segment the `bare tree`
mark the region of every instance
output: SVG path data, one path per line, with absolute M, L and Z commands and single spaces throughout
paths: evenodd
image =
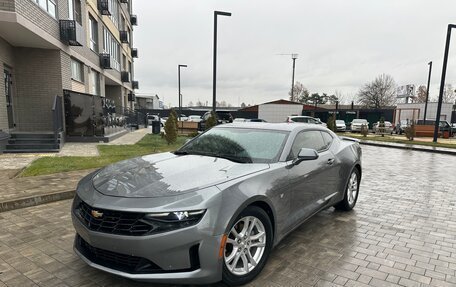
M 426 86 L 422 85 L 420 87 L 419 85 L 417 92 L 417 96 L 415 100 L 415 102 L 420 103 L 425 103 L 426 101 L 427 94 L 427 90 Z
M 309 91 L 305 88 L 303 84 L 297 81 L 293 88 L 293 97 L 291 91 L 289 92 L 290 100 L 291 101 L 296 101 L 302 103 L 307 103 L 309 100 Z
M 188 107 L 193 107 L 193 103 L 191 100 L 188 104 Z
M 198 107 L 204 106 L 203 105 L 203 103 L 199 100 L 198 100 L 195 105 Z
M 360 90 L 358 94 L 358 99 L 360 104 L 366 107 L 376 109 L 394 105 L 396 101 L 396 85 L 394 80 L 391 76 L 386 74 L 381 74 L 376 79 L 371 82 L 364 85 Z
M 446 84 L 444 88 L 443 99 L 443 103 L 454 103 L 455 99 L 455 92 L 453 86 L 450 84 Z

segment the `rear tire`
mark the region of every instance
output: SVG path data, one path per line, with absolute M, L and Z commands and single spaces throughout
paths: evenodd
M 358 198 L 359 192 L 360 177 L 360 173 L 358 169 L 354 168 L 350 175 L 344 194 L 344 199 L 340 202 L 333 206 L 338 210 L 349 211 L 353 209 L 356 204 Z
M 265 265 L 272 248 L 273 238 L 273 231 L 271 221 L 267 213 L 261 208 L 254 206 L 250 206 L 243 210 L 228 229 L 227 233 L 228 237 L 224 252 L 223 272 L 222 277 L 223 282 L 229 286 L 236 286 L 243 285 L 253 280 L 261 271 Z

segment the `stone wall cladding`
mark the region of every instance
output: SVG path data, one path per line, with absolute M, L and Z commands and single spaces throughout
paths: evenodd
M 15 4 L 14 0 L 0 0 L 0 10 L 5 11 L 15 11 Z
M 3 78 L 3 70 L 5 66 L 12 68 L 14 67 L 14 57 L 13 48 L 10 44 L 0 37 L 0 73 L 1 77 L 0 82 L 0 130 L 7 131 L 9 130 L 8 125 L 8 118 L 6 108 L 6 98 L 4 94 L 5 88 Z M 15 77 L 13 69 L 13 81 Z M 14 90 L 14 85 L 13 88 Z
M 16 89 L 17 93 L 14 101 L 16 118 L 16 123 L 18 130 L 25 131 L 52 131 L 52 106 L 55 95 L 63 95 L 61 67 L 61 52 L 57 50 L 36 49 L 28 48 L 21 48 L 15 47 L 15 59 Z
M 56 39 L 60 39 L 60 34 L 59 25 L 58 21 L 59 15 L 55 16 L 58 18 L 54 18 L 48 13 L 39 6 L 34 1 L 30 0 L 15 0 L 16 12 L 33 23 L 39 28 L 40 28 L 49 34 Z M 63 1 L 59 1 L 59 3 Z

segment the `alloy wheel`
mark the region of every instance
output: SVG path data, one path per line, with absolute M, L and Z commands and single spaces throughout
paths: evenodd
M 237 221 L 229 232 L 225 247 L 224 260 L 228 270 L 233 274 L 239 276 L 247 275 L 249 273 L 256 267 L 262 258 L 265 251 L 267 237 L 266 230 L 261 220 L 253 216 L 246 216 Z
M 357 175 L 354 171 L 351 175 L 347 189 L 347 199 L 350 206 L 353 205 L 356 200 L 358 191 L 358 182 Z

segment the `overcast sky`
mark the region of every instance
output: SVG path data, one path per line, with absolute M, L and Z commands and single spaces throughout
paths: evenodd
M 298 53 L 295 81 L 303 83 L 311 93 L 315 92 L 332 94 L 337 90 L 343 94 L 346 101 L 351 101 L 361 86 L 382 73 L 391 74 L 398 85 L 412 84 L 419 85 L 426 84 L 429 60 L 434 62 L 431 84 L 431 97 L 437 97 L 440 80 L 447 24 L 456 22 L 456 0 L 297 0 L 263 1 L 255 0 L 134 0 L 133 5 L 134 13 L 138 15 L 139 26 L 134 28 L 134 46 L 139 48 L 139 58 L 135 62 L 135 77 L 140 83 L 138 94 L 157 94 L 167 104 L 177 105 L 177 64 L 188 64 L 181 72 L 181 83 L 184 105 L 198 101 L 212 103 L 213 10 L 230 11 L 233 17 L 219 17 L 218 39 L 217 97 L 236 106 L 241 103 L 256 104 L 287 97 L 291 86 L 292 64 L 291 56 L 276 55 L 282 53 Z M 446 83 L 456 83 L 456 29 L 454 30 Z

